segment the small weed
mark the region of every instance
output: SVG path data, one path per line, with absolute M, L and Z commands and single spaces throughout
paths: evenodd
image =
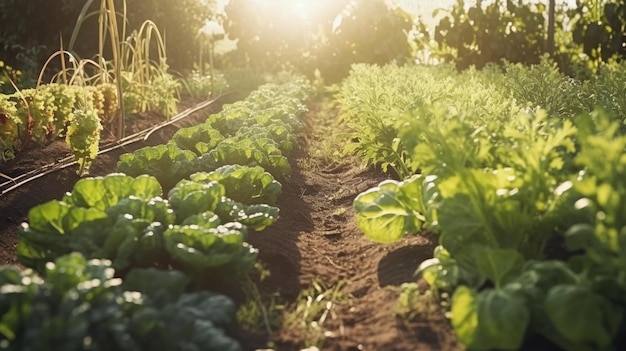
M 401 293 L 396 306 L 396 315 L 405 322 L 415 321 L 419 317 L 430 316 L 441 311 L 441 305 L 435 293 L 431 289 L 421 292 L 417 284 L 415 283 L 405 283 L 401 285 Z
M 284 309 L 284 305 L 277 303 L 280 295 L 274 294 L 269 297 L 263 297 L 259 291 L 257 286 L 248 275 L 243 284 L 243 291 L 246 297 L 245 302 L 240 305 L 236 314 L 236 319 L 239 326 L 252 330 L 258 330 L 265 329 L 270 334 L 275 330 L 279 329 L 281 322 L 281 316 Z M 258 271 L 261 282 L 269 275 L 269 271 L 258 263 L 255 267 Z
M 345 283 L 342 280 L 332 287 L 327 287 L 318 281 L 314 280 L 309 288 L 301 291 L 294 305 L 285 312 L 283 326 L 285 328 L 299 330 L 304 341 L 304 347 L 311 348 L 322 348 L 324 342 L 327 337 L 335 336 L 334 332 L 327 330 L 325 326 L 326 322 L 337 318 L 334 307 L 339 304 L 346 303 L 351 300 L 351 296 L 341 291 Z
M 343 207 L 339 207 L 333 212 L 332 216 L 335 217 L 342 217 L 345 213 L 347 210 L 347 208 Z

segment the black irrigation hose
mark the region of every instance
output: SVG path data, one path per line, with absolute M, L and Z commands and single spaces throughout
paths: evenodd
M 172 124 L 185 118 L 198 111 L 210 106 L 219 100 L 236 92 L 231 91 L 222 94 L 213 99 L 205 101 L 187 109 L 165 122 L 159 124 L 149 129 L 138 132 L 103 146 L 96 155 L 100 155 L 139 141 L 145 141 L 156 131 L 164 127 Z M 52 164 L 45 165 L 37 169 L 29 171 L 16 177 L 11 178 L 11 180 L 0 184 L 0 189 L 7 187 L 0 191 L 0 197 L 32 181 L 41 177 L 66 168 L 73 165 L 77 164 L 73 156 L 67 156 Z

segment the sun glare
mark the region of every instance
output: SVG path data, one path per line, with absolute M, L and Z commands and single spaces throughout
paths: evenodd
M 257 6 L 278 6 L 285 10 L 285 13 L 289 14 L 290 18 L 281 18 L 281 20 L 292 21 L 311 21 L 321 9 L 325 6 L 328 1 L 320 0 L 251 0 Z

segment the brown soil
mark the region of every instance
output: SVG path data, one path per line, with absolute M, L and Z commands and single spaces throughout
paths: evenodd
M 414 236 L 392 245 L 377 244 L 364 237 L 355 225 L 352 202 L 357 194 L 376 185 L 386 177 L 374 169 L 360 167 L 355 159 L 347 158 L 339 162 L 331 162 L 316 155 L 325 132 L 318 127 L 329 121 L 320 120 L 318 106 L 312 105 L 312 111 L 304 117 L 306 129 L 299 138 L 299 148 L 295 150 L 291 160 L 293 171 L 291 178 L 283 183 L 283 190 L 278 205 L 282 215 L 276 224 L 262 232 L 251 235 L 250 242 L 260 250 L 260 262 L 270 271 L 271 275 L 258 285 L 263 296 L 277 293 L 279 303 L 293 307 L 300 293 L 315 281 L 329 288 L 342 284 L 341 295 L 347 298 L 335 302 L 321 328 L 326 336 L 320 350 L 457 350 L 461 349 L 441 308 L 434 303 L 410 322 L 396 317 L 395 311 L 402 283 L 419 281 L 412 275 L 421 260 L 431 257 L 435 243 L 429 236 Z M 16 264 L 15 250 L 18 239 L 17 227 L 25 221 L 29 208 L 46 201 L 60 198 L 78 179 L 75 166 L 60 170 L 30 182 L 0 197 L 0 265 Z M 89 175 L 98 176 L 114 172 L 119 155 L 147 145 L 165 143 L 177 129 L 198 123 L 213 111 L 206 109 L 170 127 L 164 128 L 150 137 L 147 142 L 138 142 L 98 157 L 93 164 Z M 246 350 L 266 349 L 271 345 L 278 350 L 298 350 L 305 347 L 307 332 L 295 326 L 272 332 L 250 331 L 242 332 L 241 342 Z M 57 141 L 41 149 L 35 149 L 20 153 L 10 164 L 0 165 L 0 173 L 14 177 L 30 170 L 53 163 L 69 153 L 64 141 Z M 137 130 L 151 126 L 163 119 L 156 114 L 147 114 L 136 118 L 131 129 Z M 427 285 L 419 280 L 420 287 L 425 290 Z

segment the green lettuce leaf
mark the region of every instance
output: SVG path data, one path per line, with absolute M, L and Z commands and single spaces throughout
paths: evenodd
M 156 178 L 144 175 L 143 176 L 133 177 L 118 173 L 114 173 L 103 177 L 85 178 L 76 182 L 71 192 L 64 196 L 63 201 L 78 207 L 93 208 L 102 211 L 117 204 L 122 199 L 132 196 L 144 200 L 149 200 L 155 197 L 162 196 L 162 189 Z
M 360 194 L 355 198 L 353 205 L 357 212 L 356 219 L 358 227 L 369 238 L 376 241 L 385 243 L 397 241 L 405 235 L 416 233 L 422 226 L 425 219 L 423 215 L 424 209 L 421 193 L 422 180 L 420 176 L 416 176 L 401 182 L 390 180 L 384 181 L 378 186 Z
M 477 292 L 467 286 L 460 286 L 455 291 L 452 302 L 452 324 L 460 340 L 472 350 L 517 350 L 522 345 L 530 319 L 530 312 L 526 305 L 526 301 L 523 295 L 513 290 L 499 289 L 489 289 Z
M 202 172 L 193 174 L 190 178 L 192 181 L 206 183 L 213 180 L 218 182 L 224 186 L 226 190 L 226 196 L 238 202 L 246 204 L 259 204 L 263 203 L 270 204 L 275 204 L 278 196 L 282 189 L 282 185 L 268 172 L 259 166 L 252 167 L 239 165 L 227 165 L 221 167 L 210 173 Z

